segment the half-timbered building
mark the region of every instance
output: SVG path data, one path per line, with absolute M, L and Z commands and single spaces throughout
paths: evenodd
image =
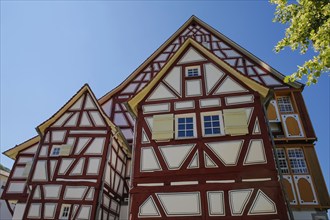
M 284 84 L 283 75 L 205 23 L 193 16 L 120 85 L 97 100 L 88 85 L 84 85 L 62 108 L 46 121 L 37 127 L 37 136 L 5 152 L 15 162 L 1 198 L 16 203 L 13 213 L 13 219 L 327 219 L 326 211 L 330 206 L 329 194 L 314 149 L 316 138 L 302 95 L 303 85 L 299 83 Z

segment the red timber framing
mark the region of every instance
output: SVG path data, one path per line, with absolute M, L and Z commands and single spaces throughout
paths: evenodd
M 279 185 L 266 126 L 262 106 L 274 90 L 274 98 L 289 95 L 292 99 L 296 116 L 291 117 L 291 121 L 295 117 L 301 132 L 296 134 L 297 126 L 275 138 L 275 146 L 286 149 L 292 147 L 304 149 L 319 203 L 298 205 L 291 202 L 292 208 L 327 209 L 330 203 L 323 177 L 313 145 L 316 138 L 302 95 L 303 85 L 299 83 L 283 84 L 283 75 L 193 15 L 184 25 L 180 28 L 122 83 L 97 101 L 89 87 L 85 86 L 61 109 L 50 119 L 38 127 L 41 136 L 37 136 L 5 152 L 8 157 L 16 160 L 1 198 L 18 202 L 16 207 L 25 210 L 24 217 L 30 219 L 53 214 L 56 219 L 62 214 L 65 206 L 70 218 L 84 218 L 81 213 L 100 219 L 118 219 L 121 205 L 126 207 L 127 198 L 131 192 L 130 202 L 132 219 L 155 218 L 162 219 L 168 217 L 184 219 L 218 218 L 223 215 L 227 219 L 265 219 L 258 202 L 263 201 L 270 207 L 276 207 L 276 211 L 266 217 L 286 219 L 284 203 Z M 248 119 L 247 135 L 228 135 L 204 137 L 203 117 L 210 112 L 220 112 L 223 118 L 225 109 L 247 109 Z M 180 140 L 173 138 L 166 142 L 153 140 L 152 121 L 154 115 L 173 114 L 173 117 L 184 114 L 193 115 L 196 123 L 196 138 Z M 194 207 L 203 213 L 186 216 L 166 210 L 166 202 L 174 198 L 183 201 L 198 199 L 201 204 Z M 242 141 L 235 161 L 225 161 L 212 144 L 217 142 Z M 177 144 L 184 145 L 189 150 L 181 164 L 171 165 L 166 156 L 166 150 Z M 156 156 L 154 171 L 141 172 L 140 156 L 144 148 L 147 156 Z M 176 63 L 188 49 L 188 45 L 207 59 L 190 62 Z M 252 149 L 261 149 L 263 145 L 265 161 L 255 164 L 246 163 L 247 154 Z M 181 69 L 180 86 L 165 78 L 174 68 Z M 72 190 L 73 185 L 78 187 L 82 195 L 81 199 L 65 199 L 66 189 Z M 201 75 L 185 80 L 185 69 L 198 66 Z M 104 140 L 102 153 L 89 153 L 89 148 L 100 139 Z M 242 210 L 235 210 L 231 202 L 241 196 L 245 198 Z M 58 198 L 49 197 L 49 188 L 60 186 Z M 156 96 L 152 99 L 148 100 L 157 89 L 168 93 L 157 92 L 168 97 L 160 101 Z M 219 88 L 226 83 L 234 88 L 244 88 L 225 93 Z M 34 172 L 40 173 L 38 163 L 44 167 L 45 177 L 34 179 Z M 61 156 L 51 156 L 54 146 L 64 149 Z M 96 109 L 85 109 L 88 94 Z M 211 74 L 207 75 L 207 65 L 218 71 L 218 77 Z M 81 108 L 69 109 L 82 96 Z M 131 152 L 134 142 L 136 147 L 134 165 L 131 159 Z M 95 162 L 99 164 L 99 168 L 88 168 Z M 98 113 L 103 123 L 94 121 Z M 69 168 L 60 173 L 62 163 Z M 89 173 L 88 169 L 98 169 L 98 173 Z M 222 212 L 219 203 L 213 204 L 214 200 L 222 201 Z M 192 88 L 199 88 L 199 91 L 188 92 Z M 277 123 L 283 123 L 280 113 Z M 58 121 L 62 121 L 60 126 L 54 126 Z M 74 153 L 78 147 L 82 150 L 78 153 Z M 224 74 L 219 78 L 219 70 Z M 50 207 L 56 211 L 50 213 Z M 176 193 L 184 196 L 175 197 Z M 233 79 L 226 82 L 227 77 Z M 173 128 L 177 122 L 173 120 Z M 130 177 L 134 182 L 129 183 Z M 236 103 L 243 99 L 243 103 Z
M 157 77 L 128 103 L 132 111 L 136 116 L 136 135 L 133 161 L 132 188 L 130 192 L 131 206 L 130 212 L 132 219 L 147 219 L 152 217 L 162 219 L 217 219 L 221 216 L 225 219 L 288 219 L 284 198 L 279 183 L 266 123 L 264 119 L 263 101 L 268 92 L 262 93 L 262 86 L 245 77 L 240 79 L 235 71 L 193 40 L 188 40 L 183 45 L 164 67 Z M 225 113 L 235 110 L 243 111 L 246 122 L 246 134 L 227 135 L 231 126 L 225 127 L 226 133 L 210 136 L 204 135 L 203 116 L 216 112 L 220 112 L 220 124 L 224 127 L 222 118 Z M 171 115 L 173 135 L 167 139 L 155 139 L 155 125 L 156 116 Z M 178 134 L 178 117 L 183 116 L 193 117 L 194 133 L 193 137 L 179 139 Z M 192 77 L 187 77 L 186 72 L 187 67 L 199 67 L 200 74 Z M 210 74 L 219 74 L 211 86 L 206 76 Z M 198 89 L 189 85 L 193 81 L 201 82 Z M 204 104 L 210 100 L 219 100 L 218 104 Z M 261 200 L 267 204 L 265 210 L 260 209 Z M 261 94 L 256 91 L 256 87 L 260 89 Z M 183 108 L 181 103 L 186 103 Z M 257 158 L 251 158 L 258 154 Z
M 5 187 L 1 198 L 7 200 L 16 201 L 20 203 L 25 203 L 27 199 L 28 195 L 28 190 L 26 184 L 27 179 L 27 175 L 23 175 L 23 172 L 27 164 L 32 161 L 37 150 L 40 138 L 35 137 L 22 144 L 26 145 L 24 150 L 20 151 L 15 157 L 15 161 L 12 170 L 9 175 L 7 183 Z
M 73 97 L 52 117 L 38 127 L 41 137 L 39 143 L 20 152 L 14 167 L 15 170 L 27 165 L 20 165 L 21 159 L 28 153 L 34 156 L 30 174 L 23 181 L 28 189 L 22 200 L 16 199 L 24 206 L 22 218 L 27 219 L 45 218 L 52 219 L 109 219 L 119 219 L 120 205 L 124 199 L 123 195 L 126 172 L 127 155 L 130 155 L 130 151 L 120 131 L 108 119 L 98 104 L 96 99 L 89 87 L 86 85 Z M 19 193 L 11 197 L 7 189 L 16 180 L 12 175 L 5 189 L 7 193 L 4 198 L 9 199 L 19 198 Z
M 176 32 L 153 54 L 119 86 L 101 98 L 99 101 L 108 116 L 116 125 L 120 127 L 129 143 L 132 144 L 134 129 L 133 131 L 134 123 L 132 118 L 123 104 L 133 97 L 137 93 L 147 85 L 159 72 L 173 55 L 188 38 L 193 39 L 202 45 L 219 58 L 242 74 L 259 83 L 268 87 L 287 87 L 290 85 L 284 85 L 282 81 L 284 76 L 257 58 L 222 34 L 194 16 L 193 16 Z M 301 87 L 301 84 L 296 83 L 289 86 L 297 87 Z

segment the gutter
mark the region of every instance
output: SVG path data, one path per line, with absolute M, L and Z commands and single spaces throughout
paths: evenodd
M 265 119 L 268 129 L 269 135 L 271 139 L 271 143 L 273 150 L 273 154 L 275 161 L 275 162 L 279 177 L 279 181 L 282 192 L 282 193 L 284 197 L 290 220 L 294 220 L 294 218 L 293 213 L 291 209 L 289 200 L 288 199 L 286 191 L 284 190 L 283 181 L 282 183 L 283 178 L 283 174 L 279 164 L 278 155 L 277 157 L 275 143 L 273 135 L 270 128 L 270 123 L 267 117 L 265 117 Z M 263 110 L 266 116 L 267 111 L 266 106 L 268 106 L 269 103 L 273 96 L 274 92 L 273 90 L 270 90 L 269 94 L 264 98 L 263 106 Z

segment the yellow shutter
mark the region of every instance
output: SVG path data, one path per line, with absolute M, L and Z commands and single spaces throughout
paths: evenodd
M 153 120 L 152 139 L 155 140 L 166 140 L 173 139 L 173 133 L 174 135 L 173 126 L 173 114 L 165 114 L 161 115 L 155 115 L 153 116 Z
M 243 108 L 239 108 L 241 109 L 224 109 L 223 111 L 225 128 L 225 132 L 226 134 L 235 135 L 239 135 L 248 134 L 248 125 L 247 121 L 248 119 L 246 114 L 246 110 Z
M 28 177 L 29 174 L 32 166 L 32 161 L 28 161 L 25 166 L 22 176 L 24 177 Z
M 60 151 L 60 155 L 63 156 L 68 156 L 69 155 L 71 150 L 71 146 L 69 145 L 62 145 Z

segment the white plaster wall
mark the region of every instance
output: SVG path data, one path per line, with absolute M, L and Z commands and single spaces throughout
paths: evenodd
M 128 205 L 121 205 L 120 215 L 119 219 L 120 217 L 120 220 L 125 220 L 129 219 L 128 216 Z
M 13 220 L 20 220 L 24 217 L 23 216 L 26 206 L 26 204 L 24 203 L 20 203 L 22 204 L 16 204 L 13 217 Z

